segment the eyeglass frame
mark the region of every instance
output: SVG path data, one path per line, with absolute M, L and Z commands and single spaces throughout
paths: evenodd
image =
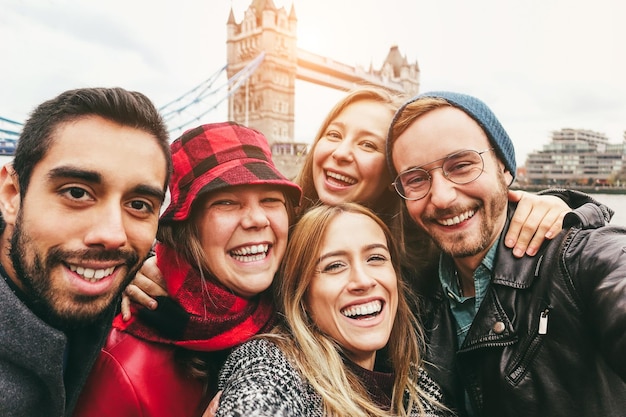
M 426 197 L 432 188 L 432 177 L 431 172 L 436 169 L 442 169 L 443 176 L 449 181 L 455 184 L 460 185 L 468 184 L 478 179 L 484 171 L 484 159 L 482 155 L 487 152 L 495 150 L 493 147 L 480 151 L 469 149 L 460 150 L 441 158 L 417 167 L 410 168 L 399 173 L 396 177 L 392 184 L 397 194 L 402 198 L 409 201 L 417 201 Z M 475 178 L 469 181 L 459 183 L 449 178 L 449 173 L 444 170 L 443 167 L 446 161 L 451 158 L 465 152 L 473 152 L 479 155 L 482 165 L 480 172 Z M 417 171 L 423 171 L 428 177 L 429 185 L 423 196 L 416 198 L 410 198 L 402 194 L 398 188 L 398 187 L 405 188 L 400 184 L 398 185 L 401 176 L 409 172 L 414 172 Z M 432 168 L 427 170 L 421 167 L 435 163 L 441 161 L 443 161 L 441 165 Z

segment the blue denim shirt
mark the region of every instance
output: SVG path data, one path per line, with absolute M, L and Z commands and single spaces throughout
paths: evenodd
M 452 313 L 456 320 L 457 328 L 458 346 L 462 346 L 474 318 L 487 291 L 491 278 L 495 256 L 498 244 L 497 240 L 489 250 L 479 266 L 474 272 L 475 297 L 461 297 L 456 276 L 456 268 L 451 257 L 444 254 L 441 255 L 439 266 L 439 276 L 444 292 L 450 297 L 450 305 Z

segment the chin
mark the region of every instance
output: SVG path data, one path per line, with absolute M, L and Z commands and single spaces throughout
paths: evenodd
M 45 317 L 46 322 L 56 328 L 63 329 L 77 329 L 89 326 L 99 321 L 107 314 L 109 309 L 112 305 L 112 300 L 101 300 L 93 301 L 89 302 L 67 302 L 60 306 L 50 306 Z

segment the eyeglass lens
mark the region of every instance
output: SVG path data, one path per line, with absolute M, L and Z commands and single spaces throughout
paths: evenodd
M 411 169 L 399 174 L 394 184 L 396 189 L 401 196 L 410 199 L 419 199 L 424 197 L 429 191 L 431 184 L 431 177 L 430 172 L 436 169 L 441 168 L 445 177 L 452 182 L 458 184 L 466 184 L 473 181 L 478 178 L 483 171 L 483 160 L 481 154 L 486 151 L 481 152 L 470 150 L 466 150 L 450 155 L 444 159 L 442 165 L 428 170 L 417 168 Z

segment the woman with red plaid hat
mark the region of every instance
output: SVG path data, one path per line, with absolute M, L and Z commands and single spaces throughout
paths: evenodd
M 256 334 L 270 330 L 274 323 L 274 308 L 269 288 L 285 252 L 289 227 L 301 197 L 301 188 L 283 176 L 274 165 L 267 140 L 261 133 L 234 123 L 227 122 L 200 126 L 187 132 L 172 143 L 173 172 L 170 187 L 170 204 L 160 218 L 156 253 L 157 265 L 165 279 L 169 297 L 159 297 L 156 310 L 138 310 L 128 322 L 116 316 L 113 328 L 88 380 L 75 411 L 75 416 L 200 416 L 216 390 L 217 373 L 231 349 Z

